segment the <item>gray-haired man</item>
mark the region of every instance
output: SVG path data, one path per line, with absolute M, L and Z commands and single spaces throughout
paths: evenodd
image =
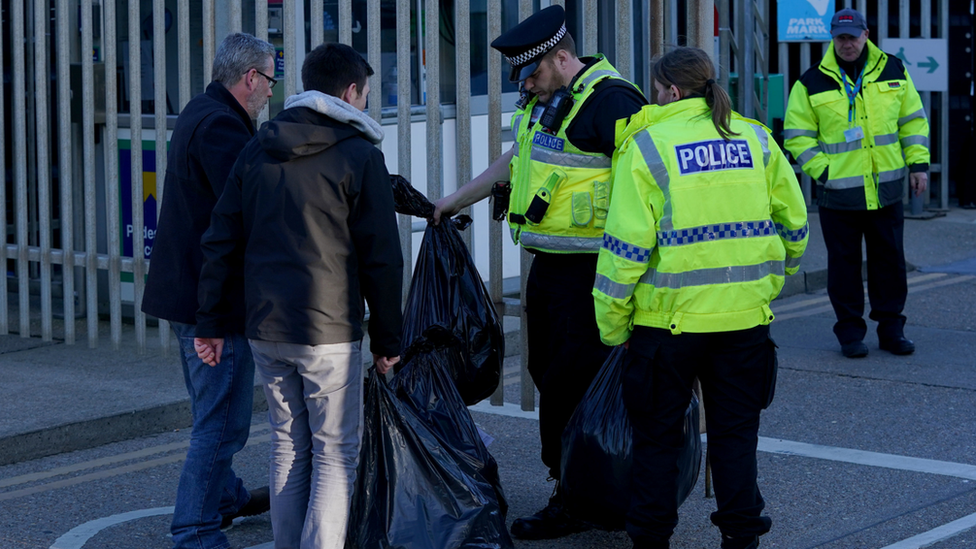
M 203 262 L 200 239 L 210 224 L 211 212 L 221 194 L 228 175 L 241 150 L 255 132 L 252 121 L 266 105 L 274 85 L 274 46 L 249 34 L 237 33 L 228 36 L 219 47 L 213 63 L 213 81 L 203 93 L 190 100 L 179 116 L 170 143 L 164 196 L 142 311 L 170 322 L 179 340 L 181 363 L 192 406 L 193 428 L 189 450 L 180 478 L 172 526 L 174 548 L 221 549 L 231 547 L 221 529 L 237 517 L 263 513 L 270 507 L 267 487 L 249 492 L 231 468 L 233 455 L 245 446 L 250 428 L 254 379 L 254 363 L 244 331 L 243 279 L 239 276 L 230 282 L 229 291 L 234 295 L 223 327 L 228 336 L 219 365 L 213 368 L 199 360 L 193 347 L 198 280 Z

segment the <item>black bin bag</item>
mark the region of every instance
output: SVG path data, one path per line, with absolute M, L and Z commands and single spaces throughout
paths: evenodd
M 562 454 L 560 487 L 567 509 L 573 517 L 607 530 L 623 530 L 630 499 L 630 476 L 633 457 L 633 441 L 632 428 L 623 400 L 621 383 L 626 350 L 621 345 L 613 351 L 588 389 L 567 425 L 562 438 Z M 678 460 L 678 505 L 688 497 L 697 482 L 701 460 L 698 398 L 693 394 L 684 421 L 684 444 Z
M 346 544 L 346 549 L 501 549 L 513 547 L 495 488 L 481 473 L 490 467 L 475 456 L 488 451 L 482 448 L 475 450 L 471 440 L 448 440 L 455 436 L 469 437 L 473 422 L 458 411 L 453 415 L 462 425 L 446 425 L 444 411 L 435 403 L 430 410 L 419 414 L 416 401 L 445 398 L 456 403 L 461 399 L 455 393 L 452 398 L 444 388 L 455 391 L 452 384 L 443 380 L 430 382 L 430 388 L 421 388 L 423 373 L 412 371 L 414 364 L 407 364 L 397 376 L 404 375 L 404 379 L 390 386 L 383 377 L 371 371 L 365 402 L 364 434 L 356 483 L 351 506 Z M 406 399 L 397 398 L 396 391 L 402 393 Z M 425 355 L 424 360 L 438 360 Z
M 460 216 L 437 225 L 428 224 L 420 248 L 404 313 L 402 336 L 403 359 L 407 362 L 421 349 L 449 346 L 459 349 L 462 362 L 452 362 L 450 374 L 465 404 L 472 405 L 491 395 L 498 386 L 504 359 L 504 336 L 501 322 L 472 258 L 459 233 L 470 224 L 470 218 Z M 392 176 L 397 212 L 426 218 L 433 214 L 433 205 L 401 176 Z
M 400 402 L 409 407 L 439 438 L 452 446 L 494 489 L 503 520 L 507 511 L 507 504 L 500 481 L 497 463 L 486 447 L 476 425 L 447 372 L 464 360 L 458 348 L 438 348 L 415 355 L 408 366 L 402 369 L 393 379 L 390 385 Z

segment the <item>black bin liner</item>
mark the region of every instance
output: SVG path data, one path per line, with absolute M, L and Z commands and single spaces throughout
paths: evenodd
M 576 518 L 607 530 L 623 530 L 630 499 L 630 476 L 633 457 L 632 449 L 633 441 L 632 429 L 623 399 L 621 381 L 626 350 L 620 345 L 613 351 L 588 389 L 563 432 L 560 488 L 568 511 Z M 701 461 L 700 416 L 697 397 L 693 394 L 684 420 L 684 445 L 678 460 L 678 505 L 688 497 L 697 482 Z
M 397 375 L 405 377 L 391 388 L 383 377 L 371 371 L 366 395 L 364 436 L 356 484 L 352 501 L 346 545 L 346 549 L 384 549 L 388 548 L 421 549 L 499 549 L 512 547 L 495 487 L 481 473 L 490 467 L 476 456 L 488 453 L 484 447 L 474 450 L 475 442 L 469 439 L 474 425 L 463 406 L 458 406 L 451 415 L 435 403 L 419 412 L 414 405 L 443 398 L 453 407 L 459 400 L 451 384 L 432 376 L 426 388 L 421 377 L 432 374 L 436 367 L 426 363 L 413 372 L 414 363 L 410 363 Z M 459 420 L 463 425 L 446 425 L 447 415 Z M 416 360 L 439 360 L 435 357 L 418 356 Z M 403 401 L 395 395 L 395 389 L 407 398 Z
M 392 379 L 390 386 L 400 401 L 409 407 L 436 434 L 443 440 L 448 442 L 494 488 L 503 520 L 507 510 L 507 502 L 501 485 L 497 463 L 486 447 L 476 425 L 447 372 L 456 368 L 463 360 L 459 348 L 443 347 L 416 354 L 407 366 Z
M 463 361 L 452 363 L 450 374 L 465 404 L 472 405 L 491 395 L 498 386 L 505 356 L 502 324 L 481 278 L 459 232 L 470 223 L 470 218 L 460 216 L 450 221 L 427 226 L 419 252 L 404 313 L 402 336 L 403 359 L 408 362 L 421 349 L 449 346 L 458 348 Z M 433 205 L 401 176 L 392 176 L 394 196 L 398 212 L 428 218 L 433 212 Z

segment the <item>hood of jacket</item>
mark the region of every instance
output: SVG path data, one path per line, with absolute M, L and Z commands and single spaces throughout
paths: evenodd
M 300 157 L 314 155 L 333 146 L 346 139 L 360 137 L 379 145 L 385 134 L 378 123 L 351 105 L 335 97 L 316 91 L 306 91 L 286 99 L 284 111 L 260 128 L 256 136 L 263 149 L 272 157 L 285 161 Z

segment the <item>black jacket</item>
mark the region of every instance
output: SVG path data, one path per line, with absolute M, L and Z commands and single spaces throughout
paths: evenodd
M 206 261 L 201 275 L 196 334 L 201 337 L 220 337 L 220 318 L 228 312 L 224 283 L 233 268 L 234 257 L 243 251 L 247 311 L 245 335 L 250 339 L 311 345 L 349 342 L 363 338 L 364 297 L 371 311 L 369 327 L 372 352 L 385 356 L 400 355 L 402 260 L 390 181 L 382 152 L 374 146 L 382 137 L 381 127 L 355 108 L 331 96 L 311 91 L 289 98 L 284 111 L 264 126 L 245 148 L 232 171 L 202 243 Z
M 212 82 L 204 93 L 193 98 L 185 107 L 178 118 L 170 143 L 158 230 L 151 255 L 151 266 L 141 307 L 143 312 L 162 319 L 194 325 L 198 305 L 197 284 L 204 258 L 200 246 L 201 237 L 210 225 L 211 213 L 223 189 L 228 174 L 242 149 L 255 132 L 248 114 L 233 95 L 220 83 Z M 244 291 L 242 273 L 234 272 L 227 287 L 228 303 L 232 304 L 231 314 L 226 315 L 224 330 L 231 333 L 244 333 Z

